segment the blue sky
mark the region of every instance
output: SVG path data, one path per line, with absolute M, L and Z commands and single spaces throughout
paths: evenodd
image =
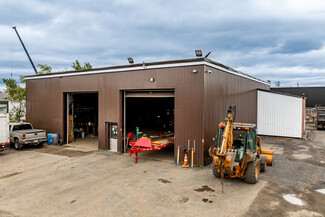
M 71 69 L 70 65 L 76 58 L 81 62 L 90 62 L 94 67 L 98 67 L 127 64 L 127 57 L 133 57 L 136 62 L 195 58 L 194 49 L 200 49 L 205 53 L 212 52 L 209 58 L 264 80 L 280 81 L 282 86 L 315 86 L 325 85 L 325 50 L 324 46 L 325 34 L 325 1 L 313 0 L 264 0 L 226 0 L 212 1 L 177 0 L 169 1 L 141 0 L 137 1 L 125 0 L 108 1 L 100 0 L 67 0 L 63 1 L 15 0 L 8 1 L 0 0 L 0 78 L 8 78 L 12 72 L 14 78 L 24 75 L 33 74 L 33 70 L 16 36 L 11 27 L 16 26 L 35 64 L 49 64 L 55 72 Z

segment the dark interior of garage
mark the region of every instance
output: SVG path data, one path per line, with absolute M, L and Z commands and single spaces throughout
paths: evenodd
M 81 138 L 85 138 L 91 136 L 93 137 L 98 136 L 98 93 L 71 93 L 71 101 L 69 107 L 69 114 L 72 119 L 72 130 L 69 126 L 71 132 L 73 135 L 73 140 L 77 140 Z
M 136 129 L 138 128 L 139 134 L 139 138 L 143 137 L 147 137 L 151 139 L 151 142 L 164 143 L 173 140 L 174 136 L 174 97 L 131 97 L 126 99 L 126 129 L 128 134 L 131 133 L 133 134 L 133 139 L 136 139 Z M 144 158 L 159 160 L 167 160 L 174 161 L 174 145 L 169 145 L 164 148 L 158 151 L 153 151 L 145 152 L 141 153 L 141 157 Z
M 142 97 L 144 98 L 136 97 L 133 98 L 127 98 L 126 103 L 126 128 L 128 133 L 131 132 L 135 134 L 136 132 L 136 128 L 139 127 L 139 131 L 143 133 L 144 136 L 152 136 L 157 134 L 166 133 L 174 133 L 174 98 L 170 97 L 164 98 Z

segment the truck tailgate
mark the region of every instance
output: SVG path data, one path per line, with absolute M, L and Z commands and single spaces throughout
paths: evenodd
M 35 140 L 43 138 L 46 138 L 46 131 L 42 130 L 33 129 L 31 130 L 25 130 L 24 133 L 26 136 L 26 140 Z

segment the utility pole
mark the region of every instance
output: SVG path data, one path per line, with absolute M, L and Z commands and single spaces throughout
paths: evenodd
M 15 25 L 14 27 L 11 28 L 14 29 L 23 47 L 26 53 L 33 68 L 36 74 L 37 74 L 37 72 L 36 67 L 35 67 L 33 62 L 30 56 L 29 55 L 29 54 L 21 38 L 20 37 L 20 36 L 17 30 L 16 29 Z

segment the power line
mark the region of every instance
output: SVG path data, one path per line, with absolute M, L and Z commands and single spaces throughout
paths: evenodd
M 11 29 L 11 80 L 12 78 L 12 63 L 13 49 L 13 29 Z

